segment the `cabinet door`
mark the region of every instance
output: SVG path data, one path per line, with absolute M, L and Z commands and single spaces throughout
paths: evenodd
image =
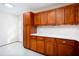
M 69 5 L 71 6 L 66 6 L 65 9 L 65 24 L 76 24 L 75 15 L 75 5 Z
M 64 8 L 60 8 L 56 9 L 56 25 L 63 25 L 64 23 Z
M 77 19 L 76 23 L 79 24 L 79 4 L 77 4 L 76 7 L 76 21 Z
M 34 25 L 40 25 L 40 13 L 36 14 L 34 16 Z
M 54 56 L 57 55 L 57 51 L 56 48 L 57 50 L 56 45 L 55 39 L 51 38 L 53 39 L 47 38 L 45 41 L 45 52 L 46 50 L 45 54 L 50 56 Z
M 23 45 L 26 49 L 27 46 L 26 45 L 27 36 L 26 38 L 27 33 L 26 35 L 27 32 L 26 31 L 27 28 L 25 27 L 27 26 L 23 27 Z
M 58 44 L 58 55 L 61 56 L 73 56 L 74 54 L 74 47 L 72 46 L 62 44 Z
M 23 44 L 25 48 L 29 48 L 30 46 L 30 39 L 29 41 L 30 37 L 29 39 L 30 33 L 30 26 L 24 26 L 23 29 Z
M 56 23 L 56 14 L 54 9 L 53 11 L 49 11 L 48 14 L 48 25 L 55 25 Z
M 26 32 L 27 34 L 26 29 L 27 29 L 26 26 L 23 26 L 23 46 L 26 47 L 26 42 L 27 38 L 26 35 L 27 35 Z
M 23 28 L 23 37 L 27 35 L 27 30 L 26 32 L 27 28 L 26 27 L 28 26 L 24 25 Z
M 40 19 L 41 17 L 40 22 L 41 24 L 39 25 L 46 25 L 47 23 L 48 17 L 47 16 L 47 12 L 44 12 L 40 13 Z
M 44 46 L 45 48 L 44 39 L 45 38 L 39 37 L 37 37 L 37 52 L 43 53 L 44 55 L 45 51 L 44 53 L 45 49 Z
M 31 39 L 30 46 L 32 50 L 36 51 L 36 37 L 31 37 Z
M 24 13 L 23 16 L 23 24 L 31 24 L 31 12 L 27 12 L 29 13 Z
M 76 51 L 76 55 L 79 56 L 79 42 L 77 42 L 77 46 L 76 44 L 77 48 L 78 49 L 74 51 Z

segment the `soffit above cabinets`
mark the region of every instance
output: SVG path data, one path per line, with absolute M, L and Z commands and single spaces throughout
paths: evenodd
M 6 12 L 7 12 L 19 15 L 20 14 L 26 11 L 28 12 L 29 11 L 38 12 L 39 11 L 46 10 L 58 7 L 66 5 L 69 5 L 71 3 L 9 3 L 11 4 L 15 7 L 11 8 L 9 8 L 3 5 L 6 3 L 0 3 L 0 11 L 3 12 L 1 11 Z

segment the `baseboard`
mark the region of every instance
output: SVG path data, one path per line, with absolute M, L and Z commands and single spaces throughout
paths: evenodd
M 24 42 L 21 41 L 17 41 L 22 43 Z
M 14 43 L 18 42 L 19 41 L 15 41 L 13 42 L 2 45 L 0 45 L 0 47 L 1 47 Z

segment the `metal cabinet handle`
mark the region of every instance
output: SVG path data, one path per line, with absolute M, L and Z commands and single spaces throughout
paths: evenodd
M 42 39 L 44 38 L 39 38 Z
M 62 41 L 62 43 L 66 43 L 66 41 Z

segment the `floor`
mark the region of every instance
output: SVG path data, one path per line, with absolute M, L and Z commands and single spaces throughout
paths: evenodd
M 23 48 L 23 46 L 21 42 L 16 42 L 14 43 L 0 47 L 0 56 L 43 56 L 43 55 L 30 50 Z

